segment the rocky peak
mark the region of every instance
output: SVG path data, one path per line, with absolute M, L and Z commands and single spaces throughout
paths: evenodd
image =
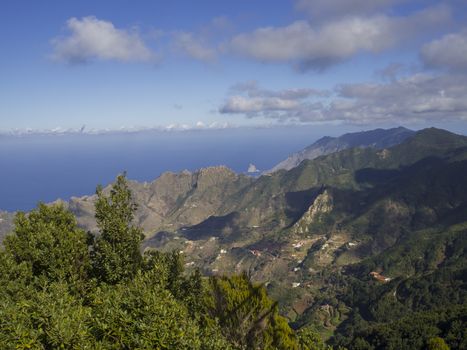
M 318 222 L 322 219 L 322 215 L 329 213 L 333 210 L 334 204 L 333 197 L 331 193 L 326 188 L 322 193 L 318 195 L 308 209 L 298 221 L 294 224 L 293 229 L 294 232 L 299 234 L 308 233 L 309 231 L 309 226 L 313 223 Z
M 193 174 L 193 180 L 199 190 L 206 190 L 211 186 L 215 186 L 228 181 L 234 181 L 238 177 L 237 174 L 230 169 L 224 166 L 216 166 L 214 167 L 209 167 L 200 169 Z

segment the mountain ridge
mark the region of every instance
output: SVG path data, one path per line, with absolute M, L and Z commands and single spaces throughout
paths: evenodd
M 297 152 L 292 154 L 287 158 L 276 165 L 264 173 L 272 173 L 281 170 L 289 170 L 297 166 L 304 160 L 311 160 L 321 156 L 340 151 L 348 148 L 357 147 L 373 147 L 379 149 L 390 147 L 402 142 L 416 132 L 402 127 L 388 129 L 377 129 L 366 131 L 344 134 L 338 137 L 334 137 L 326 136 L 321 138 L 312 144 Z
M 213 167 L 192 172 L 166 173 L 150 183 L 129 182 L 138 208 L 135 224 L 143 226 L 147 234 L 142 248 L 183 252 L 187 269 L 198 268 L 207 275 L 240 273 L 246 271 L 252 280 L 265 283 L 270 294 L 279 302 L 280 311 L 299 326 L 311 324 L 334 344 L 348 346 L 357 336 L 372 341 L 363 328 L 356 328 L 359 323 L 376 332 L 381 331 L 413 312 L 423 316 L 437 305 L 450 310 L 467 301 L 467 290 L 462 279 L 467 261 L 467 168 L 467 137 L 435 128 L 420 130 L 399 144 L 387 148 L 361 147 L 349 148 L 310 160 L 305 160 L 289 171 L 282 170 L 255 178 L 235 173 L 226 167 Z M 67 204 L 83 228 L 94 230 L 93 196 L 73 199 Z M 383 283 L 371 276 L 382 276 Z M 431 285 L 437 286 L 435 290 L 426 289 Z M 443 286 L 449 286 L 449 291 L 443 291 Z

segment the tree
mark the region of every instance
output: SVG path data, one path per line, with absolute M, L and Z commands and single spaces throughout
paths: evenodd
M 182 287 L 184 279 L 183 276 L 183 260 L 181 255 L 177 251 L 173 251 L 168 257 L 168 288 L 171 292 L 176 298 L 181 299 L 184 294 L 184 290 Z
M 92 303 L 93 315 L 93 328 L 98 342 L 106 349 L 114 348 L 129 349 L 200 349 L 203 342 L 200 336 L 200 331 L 195 321 L 191 320 L 185 307 L 175 299 L 169 291 L 161 288 L 156 282 L 158 278 L 153 276 L 156 271 L 149 271 L 145 273 L 138 272 L 131 282 L 118 284 L 114 286 L 104 284 L 96 290 Z
M 4 243 L 6 253 L 12 256 L 18 264 L 25 263 L 31 267 L 33 275 L 45 277 L 50 281 L 64 280 L 74 287 L 82 288 L 82 283 L 86 280 L 90 265 L 89 253 L 87 243 L 87 237 L 85 232 L 77 227 L 76 220 L 72 213 L 66 210 L 62 204 L 48 206 L 44 204 L 39 204 L 38 208 L 33 210 L 27 215 L 21 212 L 16 215 L 14 233 L 6 238 Z
M 140 246 L 143 236 L 141 228 L 133 226 L 134 214 L 137 208 L 136 204 L 132 200 L 131 192 L 128 186 L 125 174 L 118 176 L 108 195 L 105 194 L 103 189 L 99 186 L 96 191 L 97 199 L 95 206 L 96 211 L 95 215 L 100 235 L 94 240 L 92 258 L 95 274 L 98 280 L 108 283 L 113 284 L 120 282 L 121 280 L 133 277 L 142 265 L 143 260 L 140 251 Z
M 96 349 L 93 342 L 90 324 L 90 308 L 82 305 L 80 299 L 69 293 L 69 285 L 63 282 L 53 282 L 40 289 L 29 295 L 27 299 L 23 297 L 17 301 L 2 296 L 0 306 L 0 349 Z
M 430 350 L 447 350 L 451 349 L 449 347 L 442 338 L 438 337 L 434 337 L 434 338 L 429 339 L 427 343 L 427 349 Z
M 277 303 L 270 299 L 263 285 L 252 283 L 246 273 L 240 276 L 203 278 L 197 269 L 191 274 L 185 273 L 182 256 L 178 252 L 168 253 L 153 251 L 143 257 L 139 251 L 143 232 L 132 224 L 135 208 L 125 177 L 120 175 L 110 190 L 97 189 L 96 218 L 100 234 L 91 243 L 85 232 L 77 227 L 75 217 L 61 205 L 48 206 L 41 204 L 27 215 L 23 213 L 17 214 L 15 232 L 5 240 L 5 249 L 0 252 L 0 349 L 198 349 L 202 350 L 257 349 L 324 349 L 311 333 L 301 337 L 300 343 L 285 319 L 278 314 Z
M 207 303 L 208 311 L 212 318 L 217 319 L 225 337 L 237 347 L 252 349 L 298 349 L 298 344 L 294 333 L 285 319 L 278 314 L 277 303 L 269 298 L 265 289 L 262 285 L 252 283 L 245 273 L 239 276 L 225 277 L 210 277 L 210 296 Z
M 322 350 L 329 349 L 325 345 L 318 332 L 313 329 L 313 328 L 309 326 L 300 329 L 297 333 L 299 344 L 301 350 Z

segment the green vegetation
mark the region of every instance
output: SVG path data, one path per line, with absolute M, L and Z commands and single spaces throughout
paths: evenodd
M 294 169 L 254 179 L 239 176 L 222 167 L 205 169 L 194 173 L 166 174 L 151 184 L 138 184 L 119 177 L 112 188 L 98 189 L 97 194 L 69 204 L 81 226 L 90 229 L 92 235 L 78 228 L 74 216 L 63 207 L 41 205 L 30 214 L 17 214 L 15 232 L 4 241 L 5 249 L 0 255 L 1 303 L 0 340 L 14 348 L 49 348 L 76 343 L 82 348 L 140 348 L 325 349 L 330 346 L 352 349 L 467 349 L 467 138 L 436 129 L 425 129 L 396 146 L 384 150 L 353 148 L 304 162 Z M 143 240 L 141 227 L 156 234 Z M 231 277 L 202 277 L 201 271 L 207 276 L 225 273 Z M 129 188 L 139 201 L 137 212 Z M 147 251 L 140 254 L 141 244 Z
M 119 176 L 112 188 L 108 197 L 104 195 L 101 186 L 97 190 L 97 200 L 95 206 L 97 226 L 99 230 L 100 234 L 94 241 L 92 252 L 93 269 L 97 276 L 105 282 L 113 284 L 125 279 L 131 279 L 141 267 L 143 261 L 140 251 L 140 247 L 143 236 L 142 230 L 130 225 L 133 221 L 136 208 L 135 204 L 131 201 L 131 193 L 126 183 L 124 176 Z
M 252 283 L 247 275 L 203 278 L 197 270 L 190 274 L 184 273 L 182 257 L 177 253 L 163 253 L 152 250 L 142 256 L 139 249 L 142 236 L 141 229 L 132 225 L 135 208 L 124 176 L 119 176 L 108 194 L 99 187 L 97 191 L 96 215 L 100 235 L 94 238 L 79 228 L 73 215 L 60 204 L 48 206 L 43 204 L 28 214 L 20 213 L 16 216 L 14 232 L 4 240 L 4 248 L 0 253 L 0 348 L 7 349 L 324 349 L 323 345 L 317 336 L 307 333 L 296 335 L 285 319 L 278 314 L 277 304 L 270 299 L 262 285 Z
M 250 282 L 247 274 L 239 276 L 216 278 L 210 278 L 210 285 L 212 292 L 208 307 L 212 317 L 218 317 L 220 326 L 228 332 L 228 337 L 237 347 L 251 349 L 264 348 L 297 349 L 296 337 L 284 318 L 277 314 L 277 304 L 268 298 L 266 291 L 261 285 L 255 285 Z
M 294 323 L 296 327 L 313 326 L 330 344 L 355 349 L 426 349 L 432 347 L 459 349 L 467 349 L 467 283 L 467 185 L 466 138 L 435 129 L 426 129 L 406 142 L 388 150 L 383 158 L 377 159 L 372 156 L 376 153 L 368 150 L 359 153 L 355 150 L 340 152 L 299 167 L 317 166 L 317 161 L 326 162 L 337 160 L 334 169 L 345 163 L 351 174 L 347 187 L 328 181 L 327 191 L 333 196 L 335 205 L 332 212 L 323 220 L 309 224 L 308 229 L 313 236 L 326 232 L 309 247 L 301 266 L 307 269 L 302 278 L 315 288 L 310 293 L 311 301 L 305 311 L 298 316 Z M 331 240 L 336 240 L 342 233 L 351 237 L 353 246 L 345 245 L 328 254 L 330 262 L 323 266 L 319 263 Z M 369 275 L 374 270 L 391 279 L 385 282 L 378 281 Z

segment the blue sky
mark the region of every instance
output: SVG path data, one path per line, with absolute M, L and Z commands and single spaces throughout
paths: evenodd
M 154 0 L 64 1 L 4 0 L 0 5 L 0 129 L 51 129 L 58 128 L 117 129 L 123 127 L 149 127 L 177 125 L 200 128 L 251 125 L 316 124 L 360 126 L 365 127 L 404 125 L 409 127 L 455 125 L 463 126 L 467 120 L 467 9 L 464 1 L 354 0 L 312 0 L 158 1 Z

